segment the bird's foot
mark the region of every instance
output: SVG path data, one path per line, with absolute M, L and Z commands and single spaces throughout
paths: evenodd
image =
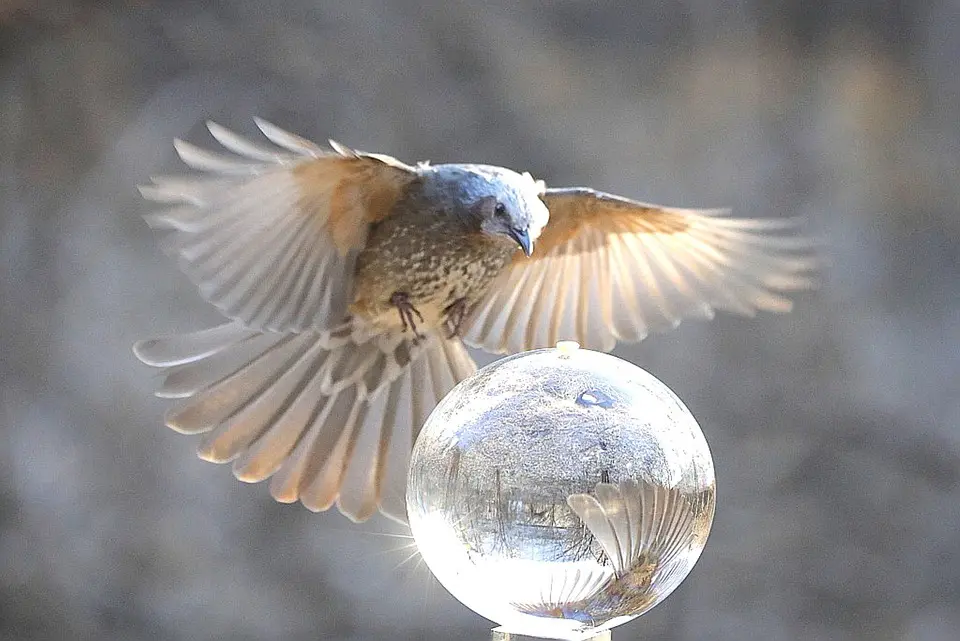
M 415 315 L 421 323 L 425 321 L 419 311 L 414 307 L 407 293 L 398 291 L 393 294 L 390 299 L 391 304 L 397 307 L 402 325 L 402 331 L 405 332 L 409 330 L 414 334 L 414 343 L 426 337 L 423 334 L 419 333 L 414 319 Z
M 444 313 L 446 317 L 448 328 L 450 332 L 447 338 L 450 339 L 459 336 L 459 331 L 467 313 L 467 303 L 466 298 L 462 297 L 457 299 L 451 304 L 445 308 Z

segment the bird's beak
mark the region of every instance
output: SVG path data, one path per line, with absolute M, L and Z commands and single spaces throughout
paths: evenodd
M 527 230 L 511 229 L 510 232 L 510 236 L 516 241 L 527 257 L 531 257 L 533 250 L 533 243 Z

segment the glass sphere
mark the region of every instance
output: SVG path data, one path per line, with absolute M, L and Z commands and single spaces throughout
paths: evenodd
M 504 632 L 549 638 L 582 639 L 639 616 L 667 597 L 689 573 L 705 545 L 715 509 L 715 476 L 709 449 L 696 420 L 672 391 L 643 369 L 613 356 L 562 343 L 557 348 L 521 353 L 486 366 L 454 388 L 428 417 L 413 450 L 407 490 L 408 517 L 420 553 L 440 582 L 467 607 L 501 625 Z

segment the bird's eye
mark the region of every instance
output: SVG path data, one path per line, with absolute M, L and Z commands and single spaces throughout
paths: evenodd
M 501 217 L 505 216 L 507 212 L 506 207 L 503 203 L 498 203 L 495 207 L 495 214 Z

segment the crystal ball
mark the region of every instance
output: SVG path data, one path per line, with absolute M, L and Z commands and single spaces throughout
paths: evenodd
M 584 639 L 643 614 L 670 594 L 690 572 L 705 545 L 715 510 L 715 474 L 708 446 L 694 417 L 667 386 L 639 367 L 611 355 L 578 348 L 575 343 L 559 343 L 558 347 L 521 353 L 486 366 L 454 388 L 434 410 L 420 432 L 412 454 L 406 501 L 411 529 L 423 559 L 444 587 L 469 608 L 499 624 L 502 632 L 556 639 Z

